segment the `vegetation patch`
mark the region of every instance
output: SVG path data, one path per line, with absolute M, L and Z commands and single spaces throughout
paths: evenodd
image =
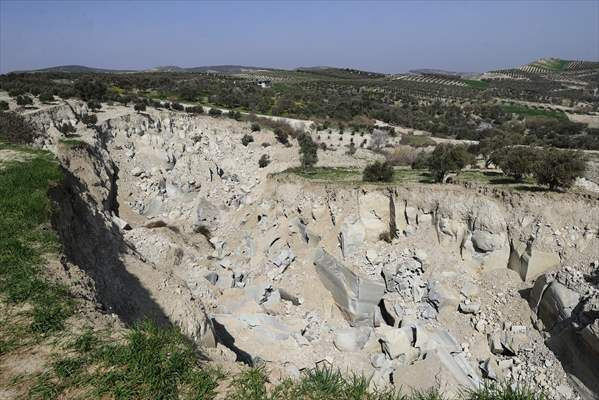
M 510 113 L 521 115 L 527 117 L 546 117 L 558 119 L 563 120 L 568 120 L 567 116 L 564 112 L 560 111 L 540 109 L 536 109 L 517 104 L 513 104 L 509 105 L 502 105 L 503 112 Z

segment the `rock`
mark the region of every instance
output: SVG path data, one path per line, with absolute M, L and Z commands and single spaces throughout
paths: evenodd
M 429 295 L 428 293 L 429 300 L 435 307 L 439 311 L 446 308 L 451 310 L 455 310 L 459 302 L 459 299 L 455 291 L 439 281 L 435 280 L 436 281 L 429 282 L 428 289 L 429 287 Z
M 374 368 L 379 369 L 387 367 L 391 365 L 390 361 L 387 358 L 384 353 L 374 353 L 370 355 L 370 360 L 371 364 Z
M 414 339 L 412 328 L 408 327 L 404 328 L 381 327 L 377 331 L 383 350 L 388 357 L 393 360 L 411 351 L 413 347 Z
M 369 339 L 372 332 L 372 328 L 366 327 L 358 327 L 356 328 L 348 328 L 336 330 L 333 342 L 335 346 L 339 351 L 346 352 L 355 352 L 363 349 Z
M 518 272 L 522 280 L 526 281 L 534 279 L 545 272 L 556 268 L 560 265 L 561 261 L 558 253 L 541 250 L 534 246 L 534 243 L 525 244 L 518 242 L 512 244 L 512 248 L 509 259 L 508 268 Z
M 375 314 L 378 305 L 384 294 L 385 286 L 380 282 L 360 277 L 343 265 L 321 248 L 316 251 L 314 262 L 319 277 L 324 286 L 328 289 L 336 303 L 352 326 L 373 326 Z
M 460 346 L 455 339 L 447 330 L 433 327 L 427 327 L 419 323 L 414 325 L 416 338 L 415 347 L 420 349 L 423 354 L 437 349 L 441 349 L 451 353 L 458 352 L 461 350 Z
M 486 360 L 479 362 L 479 366 L 483 373 L 483 376 L 489 379 L 497 381 L 499 377 L 497 369 L 498 369 L 498 367 L 497 363 L 494 359 L 490 358 L 487 358 Z
M 143 173 L 143 170 L 139 167 L 134 167 L 131 171 L 131 175 L 138 177 L 139 176 Z
M 426 355 L 424 360 L 418 361 L 413 364 L 399 367 L 394 371 L 392 377 L 395 386 L 401 388 L 404 392 L 415 391 L 426 391 L 432 389 L 436 389 L 443 393 L 445 398 L 452 398 L 460 393 L 465 388 L 476 389 L 480 384 L 480 378 L 460 353 L 453 355 L 445 351 L 440 350 L 436 350 Z
M 477 285 L 472 282 L 467 282 L 462 288 L 460 292 L 461 294 L 467 298 L 471 299 L 477 296 L 478 296 L 480 289 L 479 285 Z
M 545 291 L 540 302 L 538 310 L 538 314 L 546 327 L 551 330 L 556 323 L 570 318 L 573 310 L 580 301 L 580 295 L 576 292 L 568 288 L 557 281 L 553 281 Z
M 475 249 L 481 252 L 491 252 L 501 248 L 506 244 L 506 239 L 504 234 L 497 234 L 482 230 L 476 230 L 472 232 L 471 239 Z
M 356 252 L 364 242 L 366 235 L 364 226 L 357 216 L 349 217 L 342 223 L 341 230 L 339 235 L 339 239 L 343 256 L 348 257 Z
M 466 314 L 477 314 L 480 310 L 481 304 L 478 302 L 468 302 L 464 301 L 459 304 L 459 311 Z
M 114 224 L 121 230 L 129 230 L 133 229 L 131 227 L 126 221 L 115 215 L 112 215 L 111 219 Z
M 219 279 L 219 275 L 215 272 L 211 272 L 204 276 L 206 280 L 208 280 L 212 285 L 216 285 Z
M 487 336 L 489 344 L 490 351 L 494 354 L 503 354 L 504 350 L 504 348 L 501 341 L 501 337 L 499 332 L 493 332 Z

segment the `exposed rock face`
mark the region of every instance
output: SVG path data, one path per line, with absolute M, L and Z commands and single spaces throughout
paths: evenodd
M 185 334 L 200 344 L 217 347 L 214 357 L 276 368 L 291 376 L 322 363 L 372 376 L 375 384 L 422 388 L 442 386 L 455 394 L 459 386 L 476 387 L 485 379 L 506 379 L 549 391 L 556 399 L 572 389 L 572 398 L 587 396 L 582 388 L 570 389 L 566 371 L 591 388 L 594 375 L 570 367 L 579 355 L 573 342 L 590 355 L 598 348 L 597 296 L 580 290 L 582 282 L 551 273 L 564 265 L 587 266 L 599 258 L 599 206 L 596 201 L 566 195 L 510 192 L 450 185 L 405 185 L 394 187 L 314 184 L 300 179 L 270 174 L 298 164 L 297 148 L 277 145 L 270 130 L 254 133 L 257 143 L 241 146 L 241 136 L 251 132 L 247 123 L 152 109 L 142 114 L 123 107 L 103 106 L 96 131 L 80 126 L 76 117 L 82 105 L 73 104 L 31 117 L 48 133 L 40 143 L 57 152 L 70 180 L 65 190 L 55 193 L 63 211 L 55 223 L 67 246 L 67 254 L 91 276 L 100 301 L 127 322 L 149 316 L 165 323 L 177 323 Z M 58 145 L 60 134 L 53 126 L 70 119 L 89 146 L 69 150 Z M 341 150 L 318 153 L 323 165 L 347 165 L 366 162 L 349 157 Z M 550 330 L 550 351 L 531 322 L 531 318 Z M 266 169 L 257 167 L 261 154 L 268 154 L 273 161 Z M 521 295 L 531 288 L 530 308 Z
M 364 278 L 359 276 L 344 266 L 323 250 L 318 249 L 313 260 L 318 274 L 323 284 L 330 292 L 335 302 L 345 315 L 352 326 L 366 325 L 371 326 L 375 326 L 375 316 L 378 309 L 377 307 L 383 296 L 384 292 L 384 287 L 383 283 Z

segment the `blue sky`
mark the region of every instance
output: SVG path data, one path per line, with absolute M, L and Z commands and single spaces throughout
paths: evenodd
M 350 67 L 383 72 L 400 72 L 416 68 L 436 68 L 461 71 L 481 71 L 519 65 L 541 57 L 559 57 L 569 59 L 599 60 L 599 0 L 573 1 L 396 1 L 332 1 L 243 1 L 237 2 L 179 1 L 25 1 L 0 0 L 0 72 L 69 64 L 75 64 L 107 68 L 148 68 L 160 65 L 191 66 L 233 64 L 290 68 L 319 65 Z

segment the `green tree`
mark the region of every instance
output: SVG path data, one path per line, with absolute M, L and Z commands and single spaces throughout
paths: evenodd
M 514 147 L 505 147 L 494 152 L 491 156 L 494 160 L 493 162 L 507 175 L 513 178 L 517 181 L 522 181 L 525 176 L 533 173 L 535 164 L 537 160 L 537 151 L 533 148 L 525 146 L 516 146 Z
M 314 166 L 318 161 L 317 151 L 318 147 L 316 143 L 312 139 L 312 137 L 308 134 L 305 133 L 299 136 L 298 141 L 300 146 L 299 148 L 300 158 L 301 164 L 303 168 L 309 168 Z
M 586 169 L 586 161 L 584 156 L 581 152 L 563 150 L 547 149 L 540 152 L 539 159 L 534 168 L 534 174 L 538 184 L 543 185 L 547 185 L 551 190 L 555 190 L 559 188 L 567 189 L 572 185 L 576 178 L 583 175 Z
M 468 152 L 466 146 L 462 145 L 443 144 L 439 144 L 431 154 L 428 163 L 428 167 L 436 182 L 443 182 L 448 173 L 461 171 L 466 166 L 474 162 L 474 158 L 471 153 Z
M 43 92 L 38 97 L 40 101 L 44 103 L 48 103 L 54 101 L 54 97 L 52 94 L 52 93 L 47 92 Z
M 0 111 L 5 111 L 9 110 L 9 106 L 8 102 L 4 101 L 0 101 Z
M 284 130 L 280 128 L 276 128 L 274 132 L 275 137 L 280 143 L 285 145 L 289 144 L 288 133 Z
M 394 173 L 393 166 L 388 162 L 383 162 L 377 161 L 372 164 L 368 165 L 363 172 L 363 181 L 370 182 L 388 182 L 392 181 Z
M 245 146 L 247 146 L 249 143 L 254 142 L 254 139 L 252 135 L 246 134 L 242 137 L 242 144 Z

